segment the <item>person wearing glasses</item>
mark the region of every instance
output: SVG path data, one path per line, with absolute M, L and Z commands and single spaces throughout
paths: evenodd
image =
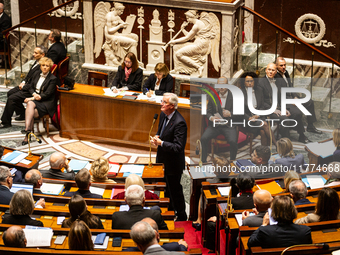
M 4 204 L 9 205 L 10 202 L 14 194 L 14 193 L 9 190 L 11 189 L 13 182 L 13 176 L 10 171 L 8 167 L 4 166 L 0 166 L 0 204 Z
M 157 95 L 162 95 L 167 92 L 172 92 L 173 86 L 173 77 L 169 74 L 169 70 L 166 64 L 162 63 L 157 63 L 154 69 L 155 73 L 150 75 L 149 77 L 143 86 L 143 93 L 150 97 L 154 94 Z
M 112 83 L 112 84 L 111 88 L 114 93 L 116 93 L 120 90 L 126 90 L 141 91 L 141 87 L 143 76 L 143 70 L 139 67 L 139 63 L 134 53 L 130 52 L 125 55 L 124 60 L 124 61 L 121 66 L 118 67 L 118 71 Z

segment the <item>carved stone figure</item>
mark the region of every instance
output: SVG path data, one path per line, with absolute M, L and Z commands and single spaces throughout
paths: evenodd
M 95 45 L 94 49 L 95 57 L 98 57 L 103 48 L 106 59 L 106 64 L 110 66 L 118 66 L 122 63 L 127 52 L 132 52 L 137 56 L 138 35 L 131 33 L 132 28 L 136 18 L 135 14 L 127 17 L 127 21 L 125 23 L 120 17 L 123 13 L 125 8 L 123 4 L 115 2 L 114 7 L 110 9 L 111 6 L 109 2 L 99 2 L 95 8 L 94 15 L 95 37 Z M 105 35 L 105 42 L 103 45 L 103 35 Z M 122 33 L 117 32 L 121 29 L 123 29 Z
M 204 66 L 207 62 L 208 55 L 211 54 L 212 62 L 216 71 L 219 71 L 220 65 L 219 55 L 220 33 L 220 23 L 216 15 L 212 13 L 202 12 L 199 20 L 195 10 L 190 10 L 185 13 L 187 21 L 182 24 L 181 30 L 185 36 L 177 39 L 172 39 L 169 43 L 170 45 L 177 44 L 180 45 L 174 45 L 174 62 L 175 68 L 170 73 L 181 73 L 192 74 L 196 72 L 198 73 L 198 77 L 202 77 L 203 72 L 205 67 Z M 189 32 L 184 29 L 190 23 L 194 24 L 192 28 Z M 193 39 L 195 39 L 194 42 L 187 42 Z

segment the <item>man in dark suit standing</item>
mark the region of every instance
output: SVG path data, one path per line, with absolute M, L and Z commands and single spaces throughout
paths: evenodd
M 277 103 L 275 111 L 269 116 L 271 120 L 272 119 L 280 120 L 281 123 L 283 120 L 286 125 L 293 125 L 293 123 L 288 124 L 287 119 L 292 119 L 296 121 L 296 124 L 295 128 L 299 135 L 299 142 L 306 143 L 310 141 L 304 134 L 304 128 L 302 120 L 302 114 L 298 108 L 294 105 L 290 104 L 287 105 L 286 114 L 287 115 L 283 115 L 281 111 L 281 83 L 274 79 L 277 72 L 276 66 L 277 65 L 273 63 L 269 63 L 266 68 L 266 76 L 260 79 L 259 84 L 263 91 L 264 97 L 265 109 L 271 109 L 273 102 L 273 91 L 274 85 L 277 89 L 277 97 Z M 291 127 L 285 127 L 280 125 L 280 133 L 282 137 L 290 138 L 289 134 Z
M 233 115 L 233 96 L 226 87 L 218 89 L 219 96 L 221 100 L 222 106 L 219 101 L 220 100 L 216 100 L 217 104 L 214 103 L 213 100 L 209 100 L 207 111 L 207 117 L 209 121 L 208 127 L 204 132 L 201 138 L 202 148 L 202 163 L 207 161 L 208 148 L 210 147 L 210 143 L 211 139 L 215 138 L 219 135 L 222 134 L 228 142 L 230 146 L 230 160 L 235 160 L 236 158 L 238 148 L 237 139 L 237 131 L 235 127 L 230 127 L 230 120 L 236 121 Z M 229 122 L 226 124 L 213 126 L 214 121 L 219 119 L 223 119 Z M 220 77 L 217 82 L 217 84 L 228 84 L 228 79 L 224 77 Z
M 7 29 L 11 27 L 12 25 L 10 17 L 4 12 L 4 4 L 2 3 L 0 3 L 0 34 L 1 32 L 0 41 L 0 50 L 4 50 L 4 39 L 2 35 L 2 32 Z
M 67 160 L 64 154 L 63 154 L 59 152 L 54 152 L 50 157 L 49 161 L 51 169 L 47 170 L 41 170 L 42 175 L 44 178 L 61 179 L 70 180 L 74 180 L 75 178 L 75 174 L 73 170 L 69 170 L 68 167 Z M 66 173 L 61 170 L 66 169 Z
M 66 49 L 64 45 L 61 41 L 61 34 L 60 30 L 56 29 L 52 29 L 50 33 L 48 38 L 51 44 L 51 45 L 48 50 L 46 56 L 52 60 L 54 64 L 58 64 L 61 61 L 66 58 Z
M 75 179 L 78 189 L 79 187 L 78 191 L 74 192 L 66 192 L 64 196 L 72 197 L 74 195 L 80 195 L 84 198 L 104 198 L 100 195 L 91 193 L 89 189 L 91 184 L 91 175 L 87 169 L 85 168 L 83 168 L 76 174 Z
M 8 167 L 4 166 L 0 166 L 0 204 L 10 205 L 9 204 L 10 202 L 14 194 L 14 193 L 9 190 L 11 189 L 13 182 L 13 177 Z
M 151 209 L 145 209 L 143 208 L 145 201 L 145 195 L 144 191 L 142 187 L 138 185 L 132 185 L 128 187 L 125 193 L 125 200 L 129 207 L 129 211 L 120 211 L 113 213 L 112 218 L 112 229 L 130 229 L 136 222 L 148 217 L 152 218 L 156 222 L 159 229 L 164 230 L 169 229 L 164 221 L 160 211 Z
M 284 58 L 283 57 L 279 57 L 276 59 L 277 73 L 275 76 L 275 80 L 276 78 L 280 83 L 281 81 L 281 87 L 293 87 L 288 71 L 286 69 L 286 62 Z M 304 103 L 303 102 L 303 106 L 312 114 L 307 116 L 307 131 L 315 133 L 320 134 L 323 132 L 317 129 L 316 129 L 313 123 L 316 122 L 316 117 L 314 105 L 314 102 L 311 98 L 308 102 Z M 286 95 L 289 98 L 300 98 L 298 93 L 290 93 Z
M 35 61 L 33 65 L 31 67 L 25 78 L 19 85 L 8 91 L 7 95 L 8 99 L 8 101 L 17 101 L 20 97 L 20 102 L 21 100 L 22 90 L 25 85 L 30 83 L 32 79 L 37 73 L 41 73 L 41 71 L 39 61 L 41 58 L 45 56 L 46 52 L 46 48 L 43 46 L 37 46 L 34 50 L 33 57 Z M 17 117 L 14 119 L 18 121 L 25 120 L 25 109 L 21 102 L 20 103 L 16 104 L 16 106 L 15 110 Z M 5 128 L 11 125 L 11 119 L 13 112 L 11 111 L 10 113 L 9 108 L 5 108 L 8 110 L 4 112 L 2 118 L 2 127 Z
M 185 203 L 182 186 L 180 183 L 182 174 L 185 167 L 185 148 L 187 136 L 187 127 L 186 122 L 182 115 L 177 111 L 178 99 L 177 95 L 170 93 L 165 93 L 161 105 L 161 112 L 157 134 L 153 137 L 151 137 L 151 143 L 157 147 L 157 152 L 156 163 L 164 163 L 165 173 L 166 189 L 165 196 L 170 198 L 170 205 L 169 209 L 171 210 L 175 209 L 177 218 L 177 221 L 187 221 L 187 216 L 185 210 Z

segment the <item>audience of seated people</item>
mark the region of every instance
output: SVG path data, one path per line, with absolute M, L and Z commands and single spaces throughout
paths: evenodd
M 7 229 L 7 230 L 3 232 L 2 237 L 4 244 L 8 247 L 25 248 L 27 243 L 27 238 L 26 240 L 25 234 L 22 228 L 18 226 L 12 226 Z
M 173 252 L 167 251 L 158 244 L 159 240 L 159 236 L 157 233 L 157 231 L 152 228 L 149 223 L 148 223 L 144 221 L 137 221 L 131 228 L 131 230 L 130 235 L 132 239 L 137 245 L 140 251 L 144 254 L 173 254 Z M 175 253 L 183 255 L 185 253 L 177 252 Z
M 102 157 L 100 157 L 92 162 L 91 169 L 90 168 L 91 177 L 91 181 L 94 182 L 102 182 L 115 183 L 115 181 L 111 179 L 108 178 L 107 175 L 109 171 L 110 166 L 108 161 L 106 158 Z
M 157 224 L 159 229 L 163 230 L 168 228 L 162 217 L 160 210 L 151 210 L 143 208 L 145 201 L 145 195 L 144 191 L 142 187 L 138 185 L 132 185 L 128 187 L 125 193 L 125 200 L 129 207 L 129 211 L 121 211 L 113 213 L 112 218 L 112 229 L 130 229 L 133 224 L 147 217 L 153 218 Z
M 84 199 L 81 195 L 75 195 L 70 199 L 69 204 L 70 218 L 64 220 L 62 224 L 63 229 L 64 228 L 68 228 L 78 219 L 83 221 L 87 224 L 89 228 L 94 229 L 102 229 L 104 228 L 101 221 L 99 217 L 91 214 L 92 213 L 87 210 L 87 205 L 85 200 Z
M 64 154 L 59 152 L 54 152 L 50 157 L 49 162 L 50 166 L 50 170 L 40 170 L 41 173 L 44 178 L 60 179 L 69 180 L 74 180 L 75 178 L 75 172 L 68 167 L 68 162 Z M 65 168 L 66 172 L 63 172 Z
M 164 250 L 169 251 L 186 251 L 188 246 L 188 244 L 182 239 L 177 242 L 165 243 L 162 245 L 161 246 Z M 145 218 L 141 221 L 143 222 L 147 222 L 156 232 L 157 239 L 159 242 L 160 238 L 160 234 L 159 233 L 157 224 L 153 219 L 149 218 Z M 123 250 L 126 251 L 139 251 L 138 247 L 130 247 L 126 249 Z
M 300 180 L 295 180 L 290 183 L 289 186 L 290 195 L 293 200 L 295 204 L 295 205 L 310 204 L 311 202 L 306 198 L 307 194 L 308 193 L 307 188 L 304 182 Z
M 87 169 L 85 168 L 83 168 L 77 173 L 75 177 L 75 181 L 77 185 L 78 189 L 76 192 L 66 192 L 64 196 L 68 196 L 70 197 L 76 194 L 79 195 L 80 195 L 85 198 L 103 198 L 102 196 L 97 194 L 91 193 L 90 189 L 89 191 L 91 184 L 91 175 Z
M 335 161 L 339 162 L 340 160 L 340 128 L 337 128 L 333 130 L 332 134 L 333 138 L 333 142 L 336 148 L 336 149 L 333 154 L 333 161 Z
M 125 183 L 125 190 L 127 190 L 129 186 L 134 185 L 138 185 L 142 187 L 145 192 L 145 199 L 159 199 L 158 195 L 145 189 L 144 182 L 142 178 L 135 174 L 131 174 L 126 178 Z M 123 191 L 111 198 L 114 199 L 124 199 L 125 197 L 125 191 Z
M 269 225 L 269 217 L 268 212 L 263 219 L 263 223 L 250 237 L 248 241 L 248 247 L 260 246 L 264 248 L 288 247 L 293 245 L 304 244 L 312 244 L 311 229 L 307 226 L 295 224 L 294 225 L 293 221 L 297 216 L 297 211 L 292 200 L 287 196 L 276 196 L 273 201 L 271 207 L 271 217 L 278 223 L 275 225 Z
M 340 162 L 332 162 L 328 164 L 327 169 L 327 174 L 328 178 L 325 184 L 325 186 L 333 186 L 340 185 Z
M 281 158 L 278 158 L 274 160 L 275 163 L 280 164 L 288 170 L 293 170 L 299 173 L 302 171 L 300 170 L 306 169 L 306 164 L 304 160 L 303 154 L 297 154 L 296 156 L 293 150 L 293 146 L 292 143 L 289 138 L 282 138 L 277 141 L 277 151 Z M 272 162 L 274 161 L 270 161 L 270 163 Z
M 33 198 L 31 194 L 28 190 L 18 190 L 13 196 L 10 202 L 9 207 L 10 214 L 6 214 L 1 222 L 5 224 L 22 225 L 26 225 L 39 226 L 43 227 L 44 226 L 42 222 L 37 220 L 32 219 L 30 216 L 33 213 L 35 206 Z
M 317 203 L 315 207 L 315 213 L 308 214 L 308 215 L 295 221 L 296 224 L 303 224 L 321 221 L 333 220 L 340 219 L 340 215 L 339 211 L 340 207 L 339 195 L 338 194 L 334 189 L 326 187 L 327 188 L 324 188 L 319 191 Z
M 94 244 L 92 240 L 92 234 L 90 229 L 86 224 L 85 222 L 79 219 L 76 219 L 71 226 L 70 229 L 68 236 L 68 241 L 69 249 L 72 250 L 78 250 L 93 251 L 94 249 Z
M 255 208 L 253 208 L 253 211 L 254 215 L 250 215 L 249 211 L 244 211 L 242 214 L 242 226 L 257 227 L 261 226 L 263 221 L 263 218 L 267 212 L 271 205 L 273 199 L 269 191 L 265 190 L 258 190 L 254 193 L 253 198 Z

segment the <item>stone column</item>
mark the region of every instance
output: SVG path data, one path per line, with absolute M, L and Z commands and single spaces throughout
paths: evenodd
M 231 10 L 222 12 L 222 26 L 221 47 L 221 76 L 224 76 L 230 79 L 233 73 L 233 40 L 234 36 L 233 34 L 235 18 L 235 10 Z
M 92 0 L 83 0 L 83 9 L 84 15 L 83 19 L 84 25 L 84 38 L 85 62 L 88 63 L 94 63 L 94 59 L 93 50 L 94 46 L 93 41 L 93 7 Z
M 252 43 L 253 41 L 253 28 L 254 16 L 250 13 L 246 11 L 244 11 L 244 16 L 246 17 L 244 21 L 245 40 L 245 43 Z M 245 0 L 245 6 L 250 8 L 254 10 L 254 0 Z
M 10 3 L 11 8 L 11 12 L 12 26 L 14 26 L 20 23 L 20 18 L 19 5 L 19 1 L 17 0 L 11 0 Z

